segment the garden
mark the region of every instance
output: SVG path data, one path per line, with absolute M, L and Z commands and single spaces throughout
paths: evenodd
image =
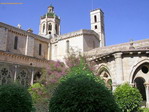
M 141 108 L 140 105 L 142 101 L 142 97 L 139 91 L 135 88 L 131 87 L 128 83 L 118 86 L 114 92 L 107 88 L 103 80 L 93 74 L 92 69 L 92 65 L 88 64 L 85 58 L 81 57 L 81 55 L 78 59 L 75 55 L 70 55 L 66 60 L 66 64 L 58 61 L 51 61 L 49 68 L 43 69 L 41 78 L 35 83 L 29 87 L 24 87 L 17 82 L 10 84 L 0 86 L 0 112 L 149 112 L 149 109 L 145 108 Z

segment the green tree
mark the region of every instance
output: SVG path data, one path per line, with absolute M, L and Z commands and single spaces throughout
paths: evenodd
M 7 85 L 1 85 L 0 88 L 0 112 L 31 112 L 32 110 L 32 99 L 28 91 L 27 90 L 27 89 L 20 85 L 16 84 L 11 84 Z
M 82 59 L 80 65 L 71 68 L 70 72 L 61 79 L 61 82 L 56 89 L 50 101 L 49 107 L 49 111 L 52 112 L 119 112 L 119 111 L 118 107 L 111 92 L 106 88 L 101 80 L 93 75 L 93 74 L 88 68 Z
M 131 87 L 128 83 L 124 83 L 126 84 L 121 85 L 118 87 L 116 89 L 114 93 L 116 101 L 119 106 L 119 108 L 120 108 L 122 112 L 137 112 L 139 108 L 139 106 L 142 100 L 142 97 L 140 93 L 137 88 L 135 88 Z

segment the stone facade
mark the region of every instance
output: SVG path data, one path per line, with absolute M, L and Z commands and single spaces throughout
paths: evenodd
M 95 70 L 95 74 L 105 80 L 108 87 L 114 90 L 117 86 L 126 82 L 139 89 L 143 97 L 144 101 L 146 101 L 146 106 L 149 107 L 149 77 L 148 79 L 149 71 L 149 39 L 131 42 L 115 45 L 109 46 L 105 46 L 104 18 L 104 14 L 101 9 L 97 9 L 90 12 L 91 24 L 91 30 L 86 30 L 84 29 L 66 34 L 60 35 L 60 19 L 54 12 L 54 7 L 49 5 L 48 11 L 45 15 L 41 17 L 40 21 L 39 30 L 39 35 L 33 34 L 32 30 L 30 29 L 26 31 L 20 28 L 11 26 L 0 22 L 0 84 L 8 83 L 11 81 L 16 81 L 16 80 L 20 82 L 24 85 L 28 85 L 33 84 L 34 80 L 40 76 L 41 76 L 41 69 L 46 67 L 50 64 L 50 60 L 57 60 L 64 61 L 64 59 L 71 51 L 71 49 L 78 52 L 78 51 L 82 53 L 82 55 L 86 56 L 89 62 L 94 62 Z
M 108 86 L 112 86 L 109 88 L 113 88 L 113 90 L 119 85 L 127 82 L 128 83 L 133 86 L 138 88 L 140 91 L 143 97 L 143 100 L 146 101 L 146 106 L 149 107 L 149 92 L 148 88 L 149 80 L 148 76 L 149 74 L 149 39 L 145 39 L 147 40 L 144 40 L 132 42 L 116 45 L 99 48 L 94 49 L 84 53 L 85 56 L 88 57 L 88 61 L 93 62 L 95 62 L 95 69 L 96 67 L 95 73 L 96 75 L 101 77 L 104 79 Z

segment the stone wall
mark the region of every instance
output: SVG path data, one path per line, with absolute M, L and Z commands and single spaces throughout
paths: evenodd
M 11 31 L 9 31 L 8 34 L 8 39 L 7 40 L 8 44 L 7 45 L 8 51 L 13 53 L 25 55 L 26 41 L 27 37 L 24 35 L 20 35 L 18 32 L 18 34 Z M 16 37 L 18 37 L 17 49 L 14 49 L 15 36 Z
M 83 35 L 83 51 L 85 52 L 91 50 L 95 48 L 97 48 L 101 45 L 99 45 L 100 43 L 96 36 L 94 35 Z
M 6 51 L 7 47 L 7 43 L 8 31 L 6 28 L 2 27 L 0 27 L 0 50 Z

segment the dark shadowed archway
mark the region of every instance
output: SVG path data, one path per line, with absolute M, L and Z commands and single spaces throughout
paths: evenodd
M 39 81 L 41 77 L 42 73 L 41 75 L 41 72 L 36 72 L 34 76 L 33 83 L 35 83 Z
M 144 101 L 146 101 L 146 93 L 144 84 L 145 82 L 144 78 L 140 77 L 138 77 L 134 80 L 135 86 L 140 92 Z

